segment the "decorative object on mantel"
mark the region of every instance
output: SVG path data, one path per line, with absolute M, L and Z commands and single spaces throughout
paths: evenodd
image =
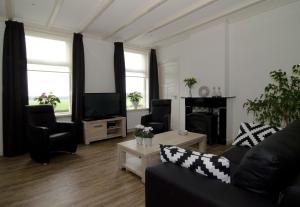
M 193 78 L 186 78 L 184 79 L 185 87 L 186 85 L 189 89 L 189 97 L 192 97 L 192 91 L 191 90 L 192 88 L 197 82 L 196 78 L 192 77 Z
M 128 99 L 129 97 L 130 101 L 133 105 L 134 109 L 137 109 L 138 106 L 140 101 L 142 98 L 142 96 L 140 92 L 135 91 L 133 92 L 132 92 L 128 94 Z
M 221 87 L 219 85 L 218 90 L 216 94 L 217 97 L 222 97 Z
M 142 125 L 137 125 L 135 128 L 134 134 L 136 139 L 136 143 L 139 145 L 142 145 L 143 143 L 142 133 L 144 128 L 144 126 Z
M 218 95 L 216 89 L 215 85 L 214 87 L 213 85 L 212 92 L 212 97 L 217 97 Z
M 43 93 L 38 97 L 34 98 L 34 101 L 37 101 L 40 105 L 45 104 L 49 104 L 53 106 L 54 107 L 58 104 L 56 103 L 60 103 L 60 99 L 51 92 L 50 92 L 48 96 L 45 92 Z
M 209 89 L 207 86 L 201 86 L 199 89 L 199 96 L 202 97 L 208 97 L 209 95 L 210 90 Z
M 252 112 L 256 120 L 261 123 L 269 123 L 270 125 L 279 127 L 288 125 L 292 121 L 300 118 L 300 66 L 295 64 L 292 68 L 292 72 L 291 76 L 288 76 L 287 73 L 282 71 L 281 69 L 273 71 L 269 73 L 273 82 L 268 84 L 265 88 L 263 94 L 253 100 L 248 99 L 244 104 L 243 107 L 246 108 L 248 113 Z

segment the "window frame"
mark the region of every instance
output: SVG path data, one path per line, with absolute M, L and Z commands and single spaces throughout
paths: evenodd
M 125 47 L 124 48 L 124 59 L 125 57 L 125 52 L 129 52 L 134 53 L 141 54 L 145 56 L 145 70 L 144 75 L 145 73 L 144 82 L 144 86 L 145 92 L 144 90 L 145 98 L 144 96 L 145 102 L 145 106 L 136 109 L 132 108 L 127 108 L 127 106 L 126 105 L 126 110 L 129 111 L 138 111 L 145 110 L 149 109 L 149 52 L 148 50 L 132 48 L 127 46 Z M 133 70 L 133 71 L 127 69 L 126 67 L 126 63 L 125 64 L 125 78 L 127 78 L 127 76 L 127 72 L 138 73 L 140 72 L 138 72 Z M 138 77 L 136 76 L 128 76 L 129 77 Z M 127 96 L 127 93 L 126 91 L 126 95 Z M 126 62 L 126 60 L 124 61 Z M 126 97 L 126 99 L 128 98 Z
M 72 70 L 72 40 L 71 36 L 63 36 L 55 34 L 51 34 L 47 33 L 33 31 L 29 30 L 25 30 L 25 39 L 27 35 L 28 36 L 36 37 L 41 38 L 53 40 L 63 41 L 66 43 L 67 47 L 67 64 L 61 63 L 54 63 L 50 61 L 35 61 L 29 60 L 27 57 L 27 65 L 30 64 L 41 65 L 56 66 L 60 66 L 67 67 L 70 69 L 68 73 L 69 75 L 69 103 L 70 103 L 68 112 L 55 112 L 56 117 L 61 117 L 70 116 L 72 112 L 72 77 L 73 79 Z M 56 73 L 55 71 L 51 71 L 51 72 Z M 27 66 L 27 70 L 28 72 L 28 67 Z M 33 71 L 34 70 L 29 70 L 29 71 Z M 46 71 L 42 71 L 40 72 L 44 72 Z

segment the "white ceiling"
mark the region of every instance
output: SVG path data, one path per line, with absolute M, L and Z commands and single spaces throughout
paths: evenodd
M 247 17 L 271 9 L 300 0 L 0 0 L 0 19 L 11 19 L 24 22 L 25 26 L 58 32 L 68 33 L 79 32 L 108 41 L 123 41 L 129 44 L 136 45 L 141 47 L 156 46 L 169 39 L 178 37 L 190 33 L 196 29 L 224 18 L 228 21 Z

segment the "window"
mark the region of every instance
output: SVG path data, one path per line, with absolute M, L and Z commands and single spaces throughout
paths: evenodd
M 139 104 L 138 108 L 147 108 L 149 104 L 148 101 L 148 65 L 148 53 L 146 52 L 141 52 L 133 50 L 125 49 L 125 56 L 126 78 L 126 95 L 127 95 L 132 92 L 137 92 L 141 93 L 142 97 L 143 97 Z M 127 109 L 132 109 L 134 108 L 128 97 L 127 98 Z
M 66 40 L 58 38 L 52 38 L 30 35 L 26 35 L 27 62 L 28 76 L 28 82 L 29 104 L 33 105 L 39 103 L 33 99 L 44 93 L 48 94 L 51 93 L 59 98 L 61 102 L 56 105 L 55 110 L 56 113 L 70 113 L 70 105 L 71 77 L 70 70 L 71 66 L 70 59 L 70 43 Z

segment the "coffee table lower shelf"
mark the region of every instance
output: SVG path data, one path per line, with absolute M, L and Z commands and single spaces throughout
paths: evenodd
M 124 168 L 129 171 L 139 176 L 140 177 L 142 177 L 142 163 L 141 159 L 132 155 L 128 153 L 126 155 L 126 161 L 123 165 L 123 169 Z

